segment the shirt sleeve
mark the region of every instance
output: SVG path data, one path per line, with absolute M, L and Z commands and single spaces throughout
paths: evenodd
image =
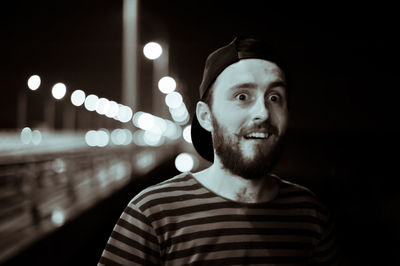
M 330 216 L 329 215 L 328 221 L 325 227 L 321 238 L 315 248 L 313 254 L 312 258 L 308 265 L 342 265 L 341 257 L 335 233 L 335 225 Z
M 131 202 L 126 208 L 122 214 L 114 228 L 105 248 L 99 261 L 98 265 L 105 265 L 109 266 L 120 265 L 160 265 L 160 250 L 157 236 L 151 224 L 143 213 Z

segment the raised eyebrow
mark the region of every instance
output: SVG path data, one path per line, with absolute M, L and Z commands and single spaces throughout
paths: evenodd
M 268 90 L 270 90 L 277 87 L 282 87 L 286 88 L 286 86 L 287 86 L 285 82 L 281 80 L 273 82 L 270 85 L 269 83 Z
M 246 82 L 248 83 L 242 83 L 235 85 L 230 88 L 231 90 L 244 89 L 254 89 L 258 87 L 258 84 L 250 82 Z M 278 87 L 282 87 L 286 88 L 286 83 L 280 79 L 269 84 L 267 90 L 268 91 L 274 88 Z
M 242 83 L 235 85 L 231 87 L 231 90 L 244 89 L 252 89 L 257 88 L 257 84 L 249 82 L 245 83 Z

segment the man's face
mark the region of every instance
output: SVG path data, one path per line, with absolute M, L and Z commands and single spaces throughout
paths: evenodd
M 282 138 L 287 128 L 288 116 L 285 81 L 284 75 L 278 66 L 266 60 L 254 59 L 245 59 L 229 66 L 219 75 L 213 86 L 212 125 L 213 144 L 216 154 L 225 168 L 235 174 L 248 179 L 254 179 L 263 176 L 274 166 Z

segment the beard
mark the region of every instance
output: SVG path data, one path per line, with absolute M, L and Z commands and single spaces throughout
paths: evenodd
M 218 123 L 213 115 L 211 115 L 213 127 L 213 132 L 212 136 L 213 142 L 213 146 L 224 168 L 233 174 L 237 175 L 248 180 L 252 180 L 259 179 L 266 176 L 275 166 L 282 152 L 282 138 L 278 139 L 275 143 L 271 143 L 272 147 L 267 150 L 259 146 L 261 145 L 256 146 L 252 158 L 248 158 L 244 156 L 240 146 L 240 141 L 241 135 L 229 135 L 225 129 Z M 278 135 L 278 130 L 267 122 L 262 125 L 260 125 L 256 128 L 267 128 L 275 134 Z

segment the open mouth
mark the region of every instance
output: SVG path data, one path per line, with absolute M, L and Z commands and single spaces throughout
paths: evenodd
M 245 139 L 254 140 L 265 140 L 269 138 L 270 137 L 270 133 L 253 132 L 253 133 L 248 134 L 244 136 Z

